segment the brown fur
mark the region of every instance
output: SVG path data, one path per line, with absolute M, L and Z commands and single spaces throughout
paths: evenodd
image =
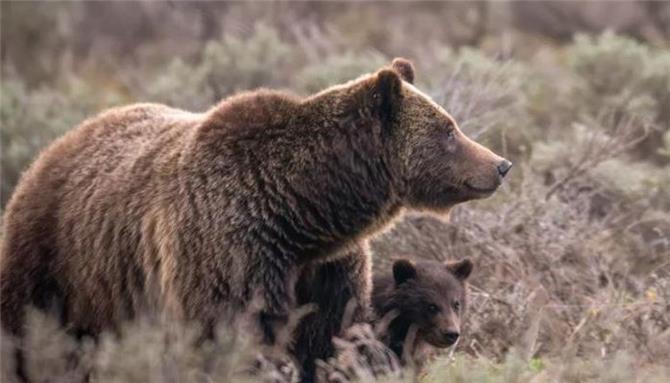
M 412 63 L 406 59 L 402 58 L 395 58 L 392 63 L 392 67 L 401 77 L 405 81 L 411 84 L 415 83 L 414 82 L 414 75 L 415 71 Z
M 503 178 L 495 170 L 502 159 L 466 138 L 446 112 L 416 91 L 392 68 L 385 69 L 304 99 L 264 89 L 227 98 L 206 113 L 194 114 L 160 105 L 142 104 L 113 109 L 83 123 L 47 148 L 24 175 L 8 204 L 5 217 L 5 235 L 0 256 L 0 311 L 4 328 L 20 336 L 26 304 L 45 309 L 57 303 L 63 323 L 79 332 L 95 334 L 147 309 L 184 320 L 197 320 L 209 328 L 227 315 L 241 313 L 256 295 L 263 299 L 258 319 L 267 342 L 273 342 L 277 328 L 285 322 L 288 310 L 297 304 L 295 292 L 310 289 L 319 296 L 301 296 L 301 304 L 309 301 L 342 302 L 357 296 L 364 314 L 370 291 L 369 259 L 364 242 L 398 216 L 403 207 L 443 211 L 460 202 L 489 195 Z M 305 329 L 317 328 L 322 337 L 300 348 L 308 361 L 325 356 L 337 325 L 324 329 L 324 323 L 339 323 L 342 312 L 336 310 L 305 325 Z M 319 266 L 337 268 L 342 280 L 330 281 L 349 288 L 340 296 L 319 288 Z
M 416 262 L 401 260 L 395 262 L 393 272 L 383 273 L 375 276 L 372 300 L 377 319 L 390 321 L 387 326 L 382 338 L 386 345 L 401 359 L 415 356 L 415 352 L 422 351 L 425 346 L 441 348 L 452 346 L 460 335 L 462 318 L 467 306 L 467 282 L 473 267 L 471 260 L 443 263 L 436 261 L 422 261 Z M 414 331 L 413 343 L 409 338 Z M 405 346 L 410 346 L 412 350 L 405 350 Z
M 375 272 L 372 300 L 375 318 L 368 323 L 356 323 L 347 327 L 340 337 L 333 358 L 319 365 L 316 372 L 320 382 L 363 381 L 371 375 L 381 382 L 393 378 L 402 380 L 403 374 L 402 366 L 408 364 L 415 368 L 414 372 L 419 373 L 428 358 L 434 356 L 439 349 L 451 346 L 457 339 L 467 306 L 467 282 L 473 267 L 472 262 L 466 259 L 455 262 L 424 261 L 414 262 L 404 258 L 395 262 L 392 270 Z M 435 305 L 436 310 L 430 306 Z

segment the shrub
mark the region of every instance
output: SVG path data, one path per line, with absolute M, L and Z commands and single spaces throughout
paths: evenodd
M 0 101 L 0 115 L 2 151 L 2 207 L 6 203 L 21 174 L 43 147 L 79 123 L 89 114 L 110 106 L 122 103 L 123 97 L 116 93 L 95 88 L 94 84 L 89 84 L 74 77 L 68 77 L 60 89 L 45 88 L 29 89 L 20 78 L 8 75 L 4 76 Z
M 382 66 L 388 64 L 389 59 L 378 52 L 366 52 L 358 54 L 351 51 L 347 51 L 340 54 L 332 54 L 316 62 L 312 62 L 301 70 L 295 77 L 295 84 L 297 88 L 307 93 L 313 93 L 330 86 L 348 81 L 357 77 L 364 73 L 368 73 L 376 70 Z
M 659 160 L 657 153 L 661 137 L 670 127 L 670 116 L 667 106 L 670 102 L 670 57 L 667 52 L 650 48 L 629 38 L 618 36 L 611 33 L 606 33 L 596 37 L 581 35 L 577 36 L 574 45 L 569 48 L 567 53 L 570 66 L 578 77 L 574 83 L 572 94 L 575 116 L 584 113 L 595 115 L 604 111 L 614 111 L 624 119 L 634 117 L 650 125 L 656 130 L 642 144 L 637 154 Z
M 670 353 L 670 271 L 666 260 L 670 249 L 670 171 L 670 53 L 611 33 L 598 36 L 578 36 L 571 45 L 531 59 L 491 56 L 472 48 L 455 50 L 439 42 L 424 52 L 414 48 L 419 85 L 453 114 L 466 132 L 510 158 L 516 164 L 505 186 L 492 198 L 455 208 L 448 223 L 425 217 L 410 217 L 372 243 L 375 269 L 390 267 L 390 259 L 400 254 L 439 259 L 473 257 L 477 266 L 471 289 L 471 308 L 466 321 L 467 333 L 458 347 L 431 363 L 420 381 L 542 382 L 557 381 L 664 381 L 670 373 L 661 365 Z M 2 127 L 2 205 L 6 202 L 21 173 L 42 147 L 90 115 L 106 107 L 136 100 L 162 102 L 187 109 L 204 110 L 231 93 L 261 86 L 287 88 L 305 94 L 349 79 L 389 62 L 390 58 L 376 50 L 363 50 L 332 31 L 307 24 L 285 31 L 260 22 L 245 33 L 228 34 L 205 42 L 202 54 L 167 59 L 158 67 L 144 63 L 123 70 L 123 81 L 63 65 L 53 69 L 58 75 L 38 86 L 4 65 L 0 111 Z M 84 365 L 94 369 L 97 381 L 195 380 L 234 381 L 235 366 L 248 358 L 244 344 L 222 336 L 220 343 L 193 348 L 193 330 L 144 321 L 128 324 L 119 337 L 103 336 L 98 344 L 75 344 L 45 322 L 32 323 L 35 372 L 66 380 L 81 372 L 66 370 L 68 354 L 83 355 Z M 330 366 L 332 373 L 355 364 L 359 376 L 370 376 L 357 356 L 358 342 L 343 343 L 345 350 Z M 277 381 L 291 380 L 290 369 L 276 368 L 275 360 L 256 361 Z M 3 375 L 11 370 L 3 356 Z M 206 370 L 201 364 L 211 362 L 217 368 Z M 409 377 L 390 374 L 391 381 Z M 385 41 L 382 45 L 392 47 L 398 41 Z
M 238 91 L 253 89 L 260 87 L 282 87 L 288 83 L 289 63 L 296 59 L 296 52 L 280 38 L 277 31 L 259 24 L 248 38 L 225 34 L 221 39 L 207 42 L 201 57 L 193 63 L 187 63 L 183 58 L 177 58 L 167 64 L 166 68 L 150 81 L 131 84 L 134 93 L 138 99 L 146 98 L 181 108 L 204 110 L 224 97 Z

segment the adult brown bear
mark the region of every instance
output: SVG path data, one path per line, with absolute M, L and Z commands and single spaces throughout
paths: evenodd
M 391 66 L 305 98 L 263 89 L 230 97 L 203 114 L 195 114 L 155 104 L 141 104 L 109 110 L 81 124 L 45 150 L 23 176 L 8 205 L 4 221 L 5 232 L 0 261 L 0 312 L 4 329 L 20 338 L 27 304 L 46 309 L 57 301 L 63 323 L 78 333 L 98 333 L 146 309 L 184 320 L 194 320 L 211 329 L 224 315 L 244 312 L 256 295 L 262 300 L 258 319 L 267 342 L 273 342 L 277 330 L 296 303 L 325 302 L 332 308 L 307 318 L 298 337 L 297 357 L 309 368 L 315 357 L 324 357 L 331 351 L 330 336 L 337 332 L 345 303 L 357 297 L 363 315 L 370 303 L 370 259 L 365 240 L 385 227 L 406 208 L 444 213 L 458 203 L 492 194 L 512 164 L 472 141 L 461 132 L 450 115 L 411 84 L 415 74 L 410 63 L 398 58 Z

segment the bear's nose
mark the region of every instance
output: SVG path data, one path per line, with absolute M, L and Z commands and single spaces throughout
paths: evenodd
M 444 338 L 450 345 L 455 343 L 456 341 L 459 337 L 459 333 L 455 331 L 448 331 L 444 333 Z
M 499 165 L 498 163 L 497 170 L 501 177 L 505 177 L 507 173 L 508 173 L 512 166 L 511 162 L 507 160 L 503 160 Z

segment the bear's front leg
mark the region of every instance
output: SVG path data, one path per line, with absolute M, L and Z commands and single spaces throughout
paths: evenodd
M 293 353 L 302 369 L 302 382 L 313 382 L 315 377 L 315 363 L 318 358 L 324 360 L 334 355 L 334 349 L 332 338 L 341 334 L 343 321 L 345 314 L 351 314 L 349 322 L 366 321 L 370 308 L 371 280 L 371 263 L 368 254 L 363 245 L 358 244 L 353 247 L 347 249 L 334 260 L 310 266 L 304 269 L 299 278 L 296 287 L 296 296 L 298 305 L 311 304 L 316 305 L 316 311 L 306 315 L 296 328 L 293 347 Z M 352 311 L 346 312 L 349 307 Z
M 285 326 L 288 322 L 290 310 L 295 308 L 295 298 L 294 287 L 296 283 L 297 273 L 298 267 L 292 256 L 285 254 L 269 253 L 263 259 L 263 266 L 260 268 L 261 272 L 257 274 L 260 279 L 256 284 L 261 287 L 263 304 L 260 312 L 258 318 L 263 338 L 263 343 L 273 345 L 276 343 L 279 332 L 283 330 Z

